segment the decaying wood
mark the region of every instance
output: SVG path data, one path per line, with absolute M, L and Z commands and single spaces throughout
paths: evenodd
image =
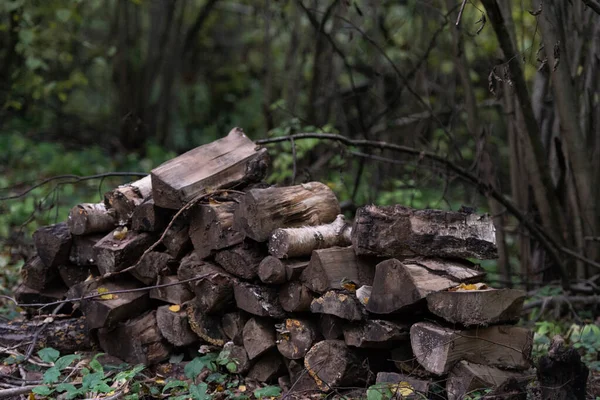
M 333 289 L 344 289 L 344 282 L 348 282 L 355 286 L 354 290 L 362 285 L 372 285 L 375 271 L 375 267 L 377 260 L 371 257 L 358 257 L 352 247 L 334 247 L 325 249 L 313 251 L 310 261 L 306 269 L 302 272 L 301 279 L 311 290 L 319 293 L 323 293 L 328 290 Z
M 118 324 L 114 329 L 103 328 L 99 330 L 98 337 L 101 348 L 107 353 L 118 357 L 131 364 L 138 364 L 151 365 L 165 360 L 169 358 L 172 346 L 162 337 L 158 328 L 156 320 L 156 311 L 151 311 L 137 318 Z
M 309 320 L 303 319 L 292 319 L 288 318 L 281 324 L 276 326 L 277 336 L 277 348 L 280 354 L 289 359 L 300 359 L 304 357 L 317 338 L 318 334 L 316 324 Z
M 180 305 L 192 299 L 195 296 L 186 284 L 174 284 L 180 281 L 177 276 L 170 275 L 172 276 L 159 276 L 157 280 L 157 285 L 171 284 L 168 286 L 151 288 L 150 293 L 150 298 L 162 301 L 171 304 Z
M 76 235 L 88 235 L 94 233 L 105 233 L 114 229 L 117 224 L 117 219 L 113 211 L 107 209 L 103 202 L 95 204 L 91 203 L 84 203 L 73 207 L 70 211 L 67 222 L 71 234 Z
M 95 265 L 96 263 L 94 252 L 94 245 L 101 240 L 105 235 L 101 234 L 92 234 L 94 235 L 73 236 L 73 241 L 69 257 L 69 261 L 74 264 L 80 266 Z
M 261 244 L 248 240 L 229 248 L 218 251 L 215 257 L 215 261 L 231 274 L 241 278 L 250 280 L 257 277 L 259 265 L 264 257 L 266 252 Z
M 276 352 L 278 351 L 270 351 L 260 356 L 248 372 L 247 377 L 249 379 L 261 382 L 271 383 L 276 381 L 278 377 L 284 373 L 284 364 L 281 355 Z
M 276 335 L 273 323 L 267 320 L 256 318 L 252 318 L 246 322 L 243 331 L 243 344 L 250 360 L 254 359 L 276 346 Z
M 351 236 L 350 238 L 351 227 L 347 224 L 344 216 L 340 214 L 336 218 L 332 223 L 316 226 L 308 226 L 296 228 L 283 228 L 277 229 L 270 235 L 268 247 L 270 254 L 278 258 L 286 258 L 306 256 L 310 256 L 313 250 L 335 247 L 345 247 L 351 245 Z
M 34 232 L 33 237 L 34 242 L 38 255 L 46 267 L 56 267 L 68 262 L 72 243 L 72 237 L 66 222 L 56 224 L 39 228 Z
M 156 206 L 152 197 L 149 197 L 135 208 L 132 215 L 131 220 L 132 229 L 136 231 L 151 232 L 158 232 L 163 231 L 171 219 L 173 212 L 172 210 L 164 209 Z
M 275 187 L 263 189 L 250 189 L 242 199 L 238 208 L 235 213 L 234 228 L 248 237 L 260 242 L 267 241 L 275 229 L 305 226 L 314 226 L 332 222 L 340 212 L 339 204 L 335 195 L 329 187 L 319 182 L 313 182 L 289 187 Z
M 222 320 L 222 327 L 224 332 L 229 339 L 235 344 L 239 346 L 243 346 L 243 330 L 245 325 L 248 320 L 247 316 L 243 313 L 239 311 L 235 311 L 223 315 Z
M 207 275 L 201 279 L 194 281 L 191 285 L 196 297 L 194 301 L 197 306 L 207 314 L 212 314 L 224 312 L 233 307 L 234 303 L 234 291 L 233 287 L 236 281 L 235 278 L 218 266 L 212 263 L 197 259 L 197 257 L 186 257 L 182 263 L 178 272 L 179 279 L 188 279 L 204 275 Z
M 221 325 L 221 317 L 212 315 L 205 314 L 202 310 L 197 307 L 193 301 L 186 304 L 188 318 L 191 329 L 203 340 L 215 346 L 222 346 L 226 343 L 227 339 Z
M 494 388 L 499 386 L 508 379 L 513 378 L 523 378 L 525 373 L 517 371 L 510 371 L 484 365 L 470 363 L 466 361 L 461 361 L 452 368 L 449 374 L 446 385 L 448 400 L 459 400 L 464 399 L 466 395 L 478 389 L 485 388 Z
M 330 314 L 349 321 L 358 321 L 364 319 L 363 307 L 357 302 L 356 298 L 348 294 L 335 291 L 329 291 L 322 296 L 313 300 L 310 307 L 311 312 L 322 314 Z
M 226 137 L 205 145 L 198 147 L 164 163 L 151 171 L 153 197 L 157 206 L 172 209 L 178 209 L 197 196 L 214 190 L 235 187 L 248 183 L 261 181 L 266 174 L 268 159 L 266 149 L 257 146 L 238 128 L 234 128 Z
M 282 286 L 279 291 L 279 301 L 284 311 L 291 312 L 302 312 L 309 311 L 312 302 L 314 298 L 314 296 L 306 286 L 297 281 L 291 281 Z
M 326 339 L 330 340 L 343 338 L 343 333 L 345 326 L 349 322 L 345 320 L 330 314 L 321 314 L 319 317 L 319 321 L 318 323 L 320 332 L 322 336 Z
M 369 320 L 362 323 L 348 325 L 344 331 L 344 337 L 345 343 L 349 346 L 363 348 L 380 348 L 393 347 L 397 345 L 397 341 L 405 341 L 409 340 L 409 326 L 385 320 Z
M 352 242 L 357 254 L 367 254 L 390 257 L 431 256 L 488 259 L 498 257 L 493 220 L 489 215 L 483 215 L 435 210 L 416 210 L 398 205 L 385 207 L 381 206 L 368 205 L 357 210 L 352 230 Z
M 151 251 L 144 254 L 133 269 L 128 272 L 143 283 L 147 285 L 155 284 L 159 275 L 169 275 L 176 271 L 177 271 L 178 263 L 172 256 L 163 252 Z
M 526 295 L 525 291 L 510 289 L 486 289 L 482 290 L 462 290 L 444 291 L 432 293 L 427 296 L 427 302 L 429 310 L 449 322 L 466 326 L 478 325 L 483 326 L 500 323 L 518 322 Z
M 42 290 L 47 287 L 48 287 L 51 282 L 57 278 L 57 271 L 56 267 L 47 267 L 43 262 L 39 256 L 33 256 L 24 264 L 20 272 L 23 284 L 35 290 Z
M 491 366 L 505 367 L 523 370 L 530 367 L 533 334 L 530 330 L 520 327 L 504 325 L 463 331 L 446 328 L 427 322 L 420 322 L 412 325 L 410 332 L 412 349 L 419 363 L 428 371 L 437 375 L 445 374 L 459 361 L 463 359 L 469 362 Z
M 227 342 L 220 353 L 219 358 L 224 359 L 230 360 L 235 363 L 236 366 L 234 371 L 228 370 L 231 372 L 239 374 L 246 374 L 250 368 L 251 364 L 246 351 L 243 346 L 237 345 L 232 342 Z
M 94 254 L 97 267 L 102 275 L 119 271 L 133 265 L 137 261 L 147 248 L 153 244 L 154 240 L 150 234 L 131 231 L 126 232 L 123 238 L 121 231 L 117 228 L 98 241 L 94 247 Z
M 212 251 L 221 249 L 233 246 L 242 242 L 244 238 L 242 234 L 233 229 L 233 218 L 236 207 L 237 208 L 240 196 L 231 195 L 232 199 L 227 199 L 223 201 L 212 201 L 207 204 L 199 204 L 190 211 L 191 215 L 189 234 L 195 250 L 201 258 L 208 257 Z
M 448 265 L 452 267 L 453 274 L 446 273 L 442 270 L 431 270 L 423 260 L 416 262 L 409 260 L 402 262 L 396 259 L 390 259 L 377 264 L 376 270 L 370 297 L 366 307 L 368 311 L 377 314 L 385 314 L 400 311 L 406 308 L 422 304 L 427 295 L 431 293 L 448 289 L 457 285 L 460 281 L 456 280 L 454 274 L 458 274 L 456 270 L 460 268 L 465 272 L 459 276 L 473 276 L 468 280 L 479 278 L 481 274 L 471 270 L 467 267 L 460 267 L 460 261 L 448 261 Z
M 151 177 L 149 175 L 139 180 L 125 185 L 122 185 L 104 194 L 104 201 L 107 207 L 115 210 L 119 225 L 126 225 L 131 221 L 132 215 L 135 209 L 139 205 L 152 194 Z
M 117 294 L 110 294 L 80 301 L 80 308 L 86 317 L 89 330 L 104 327 L 109 328 L 114 326 L 119 322 L 138 316 L 150 308 L 150 304 L 148 291 L 137 291 Z M 86 296 L 121 290 L 129 290 L 143 287 L 136 281 L 121 281 L 117 282 L 104 282 L 100 284 L 95 282 L 90 284 L 86 282 L 73 286 L 68 293 L 71 298 L 76 298 L 80 296 Z M 83 293 L 79 294 L 81 290 Z
M 277 291 L 274 289 L 251 284 L 243 282 L 239 282 L 234 285 L 234 295 L 237 307 L 251 314 L 264 317 L 281 318 L 285 318 L 285 313 L 279 302 Z
M 304 364 L 310 375 L 312 376 L 320 390 L 327 392 L 336 387 L 352 386 L 354 387 L 366 383 L 368 375 L 368 369 L 355 349 L 349 348 L 343 341 L 337 340 L 327 340 L 316 343 L 309 351 L 304 360 Z
M 50 347 L 59 351 L 63 354 L 69 354 L 76 351 L 91 350 L 94 346 L 85 322 L 85 317 L 76 318 L 60 319 L 56 318 L 48 324 L 40 331 L 41 327 L 44 323 L 44 318 L 33 320 L 4 322 L 0 323 L 0 346 L 7 348 L 23 346 L 21 349 L 27 349 L 29 345 L 33 342 L 35 337 L 35 351 L 46 347 Z
M 80 283 L 84 281 L 91 275 L 97 276 L 98 274 L 97 268 L 94 266 L 80 266 L 68 263 L 58 266 L 58 272 L 60 277 L 67 287 L 71 287 Z
M 178 347 L 191 345 L 199 340 L 197 335 L 191 330 L 185 310 L 181 309 L 173 311 L 171 306 L 166 305 L 157 308 L 156 315 L 157 325 L 162 336 L 170 343 Z
M 399 398 L 413 398 L 417 399 L 422 398 L 433 398 L 429 396 L 434 384 L 431 380 L 427 380 L 417 379 L 414 377 L 402 374 L 391 372 L 378 372 L 376 380 L 376 384 L 389 384 L 388 387 L 392 393 L 396 393 L 402 396 Z
M 189 223 L 182 218 L 178 218 L 165 233 L 162 242 L 166 249 L 168 254 L 179 260 L 192 249 L 192 244 L 188 233 Z

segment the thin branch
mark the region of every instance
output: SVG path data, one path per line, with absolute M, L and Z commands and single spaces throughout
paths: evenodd
M 595 305 L 600 304 L 600 295 L 596 295 L 592 296 L 588 295 L 582 296 L 570 296 L 561 295 L 557 296 L 547 296 L 540 299 L 532 301 L 528 303 L 523 306 L 523 312 L 542 306 L 560 305 L 567 303 L 573 304 L 574 303 L 582 305 Z
M 458 14 L 456 23 L 455 24 L 456 27 L 459 27 L 462 17 L 467 1 L 468 0 L 463 0 Z
M 600 15 L 600 2 L 599 2 L 595 0 L 582 0 L 584 4 L 595 12 Z
M 191 28 L 188 30 L 184 40 L 183 49 L 184 56 L 192 47 L 192 45 L 197 35 L 203 26 L 208 17 L 209 17 L 210 13 L 218 1 L 219 0 L 208 0 L 206 4 L 202 7 Z

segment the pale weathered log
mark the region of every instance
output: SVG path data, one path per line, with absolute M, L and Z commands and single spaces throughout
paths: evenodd
M 171 276 L 159 276 L 156 283 L 158 285 L 170 284 L 170 286 L 152 288 L 150 291 L 150 298 L 176 305 L 180 305 L 192 299 L 194 295 L 187 284 L 174 284 L 180 281 L 177 276 L 169 275 Z
M 68 262 L 72 243 L 72 237 L 68 227 L 65 222 L 43 227 L 36 230 L 33 235 L 34 242 L 38 255 L 46 267 L 56 267 Z
M 312 302 L 314 298 L 314 296 L 310 290 L 303 284 L 297 281 L 293 281 L 285 284 L 279 289 L 279 301 L 283 309 L 288 312 L 302 312 L 309 311 Z
M 152 197 L 149 197 L 135 208 L 132 214 L 131 221 L 132 229 L 136 231 L 151 232 L 161 232 L 167 226 L 173 215 L 173 210 L 164 209 L 156 206 Z
M 240 311 L 230 312 L 231 313 L 224 314 L 221 321 L 223 330 L 227 337 L 235 344 L 239 346 L 243 346 L 243 330 L 248 318 L 243 312 Z
M 277 351 L 273 350 L 260 356 L 248 372 L 247 378 L 253 380 L 260 382 L 272 383 L 276 381 L 278 377 L 284 374 L 285 368 L 282 357 Z
M 390 259 L 377 264 L 371 294 L 366 307 L 369 312 L 380 314 L 385 314 L 400 311 L 407 308 L 421 305 L 425 306 L 424 299 L 431 293 L 444 290 L 458 285 L 460 281 L 455 278 L 458 269 L 465 272 L 459 276 L 471 276 L 467 281 L 480 278 L 482 274 L 470 269 L 467 264 L 461 266 L 462 262 L 457 260 L 447 261 L 448 270 L 433 270 L 427 267 L 427 260 L 420 260 L 416 262 L 409 260 L 402 262 L 396 259 Z M 436 260 L 436 265 L 440 263 Z
M 368 368 L 363 362 L 356 349 L 349 348 L 343 341 L 337 340 L 327 340 L 316 343 L 309 351 L 304 360 L 304 365 L 321 390 L 327 392 L 337 387 L 351 386 L 355 387 L 360 385 L 366 383 L 368 375 Z
M 139 261 L 137 261 L 134 268 L 128 272 L 143 283 L 147 285 L 150 285 L 155 283 L 160 275 L 170 275 L 177 271 L 179 263 L 170 255 L 164 252 L 151 251 L 144 254 Z
M 164 234 L 162 241 L 162 243 L 165 247 L 168 254 L 177 259 L 180 259 L 192 249 L 192 244 L 188 233 L 189 223 L 183 218 L 177 218 L 171 226 Z
M 265 148 L 257 147 L 239 128 L 234 128 L 226 137 L 205 145 L 198 147 L 164 163 L 151 171 L 153 198 L 157 206 L 172 209 L 179 209 L 197 196 L 219 189 L 238 187 L 243 184 L 261 181 L 266 174 L 268 163 L 268 156 Z
M 56 279 L 58 272 L 56 267 L 47 267 L 38 255 L 37 255 L 30 258 L 22 267 L 20 273 L 24 285 L 36 290 L 42 290 L 47 287 Z
M 525 328 L 504 325 L 470 330 L 454 330 L 427 322 L 420 322 L 412 325 L 410 332 L 412 349 L 419 363 L 428 371 L 437 375 L 444 375 L 460 360 L 491 366 L 504 367 L 522 370 L 531 367 L 531 353 L 533 342 L 533 332 Z
M 470 363 L 466 361 L 461 361 L 453 367 L 448 376 L 446 387 L 448 396 L 448 400 L 459 400 L 464 399 L 466 395 L 478 389 L 498 387 L 507 380 L 511 378 L 523 378 L 525 374 L 521 371 L 514 371 L 502 370 L 498 368 L 484 365 Z
M 215 261 L 231 274 L 244 279 L 250 280 L 257 277 L 259 264 L 266 255 L 266 251 L 261 244 L 248 240 L 243 242 L 230 248 L 219 250 L 215 257 Z
M 219 358 L 229 360 L 235 364 L 235 368 L 227 367 L 228 371 L 233 373 L 242 374 L 246 374 L 250 368 L 251 364 L 247 354 L 243 346 L 237 345 L 232 342 L 227 342 L 223 347 L 223 348 L 219 355 Z
M 191 329 L 203 340 L 215 346 L 222 346 L 226 343 L 227 339 L 221 325 L 221 317 L 212 315 L 205 314 L 199 307 L 197 307 L 193 301 L 186 303 L 186 309 Z
M 273 323 L 264 319 L 252 318 L 246 322 L 243 331 L 243 343 L 250 360 L 254 359 L 276 346 L 276 335 Z
M 526 295 L 524 291 L 511 289 L 457 290 L 450 290 L 431 293 L 427 297 L 427 303 L 430 311 L 449 322 L 466 326 L 478 325 L 483 326 L 500 323 L 514 323 L 518 322 Z
M 285 318 L 285 312 L 282 308 L 279 302 L 278 295 L 276 289 L 254 285 L 243 282 L 239 282 L 234 285 L 234 294 L 237 307 L 249 313 L 257 316 L 277 318 Z
M 83 266 L 96 265 L 96 263 L 93 246 L 98 242 L 106 235 L 100 234 L 93 234 L 91 235 L 78 236 L 76 235 L 72 237 L 73 241 L 69 257 L 70 262 L 76 265 Z
M 330 340 L 343 338 L 344 327 L 348 324 L 348 321 L 333 315 L 329 314 L 320 314 L 318 322 L 320 332 L 322 336 L 326 339 Z
M 136 364 L 153 365 L 169 358 L 172 346 L 164 339 L 160 333 L 156 320 L 156 311 L 152 311 L 131 320 L 119 324 L 113 329 L 104 328 L 99 330 L 98 337 L 101 348 L 108 354 L 118 357 L 131 364 Z
M 316 313 L 333 315 L 346 320 L 357 321 L 364 319 L 365 315 L 363 307 L 357 302 L 356 298 L 344 293 L 333 291 L 328 291 L 322 296 L 313 300 L 310 307 L 311 312 Z
M 132 231 L 128 231 L 123 238 L 121 231 L 117 228 L 98 241 L 94 247 L 94 254 L 97 266 L 102 275 L 117 272 L 135 264 L 147 248 L 153 244 L 154 240 L 153 236 L 147 233 L 140 233 Z
M 362 323 L 349 325 L 344 330 L 344 337 L 345 343 L 349 346 L 363 348 L 390 348 L 396 346 L 398 341 L 409 341 L 409 332 L 410 326 L 405 324 L 396 323 L 391 321 L 381 320 L 369 320 Z
M 94 233 L 105 233 L 114 229 L 117 224 L 117 219 L 113 210 L 108 210 L 103 202 L 95 204 L 91 203 L 84 203 L 73 207 L 70 211 L 67 222 L 71 234 L 76 235 L 88 235 Z
M 488 259 L 498 257 L 493 220 L 489 215 L 482 215 L 457 212 L 434 210 L 416 210 L 399 205 L 382 207 L 369 205 L 358 209 L 352 230 L 352 242 L 357 254 L 367 254 L 390 257 L 431 256 Z
M 252 189 L 247 192 L 235 213 L 234 228 L 246 236 L 260 242 L 267 241 L 275 229 L 319 225 L 332 222 L 340 212 L 339 204 L 335 195 L 329 187 L 319 182 L 312 182 L 305 184 L 288 187 L 276 187 L 264 189 Z
M 151 177 L 149 175 L 139 180 L 120 186 L 104 194 L 104 201 L 107 207 L 115 210 L 119 225 L 126 225 L 131 221 L 133 212 L 143 201 L 151 196 L 152 192 Z
M 308 226 L 296 228 L 281 228 L 277 229 L 270 235 L 268 247 L 270 254 L 278 258 L 286 258 L 306 256 L 310 256 L 313 250 L 335 247 L 345 247 L 351 245 L 351 236 L 350 238 L 351 227 L 347 224 L 344 216 L 340 214 L 336 218 L 332 223 L 316 226 Z
M 309 289 L 318 293 L 323 293 L 331 289 L 345 289 L 344 283 L 347 282 L 355 286 L 372 285 L 375 273 L 375 266 L 378 260 L 371 257 L 357 257 L 352 247 L 334 247 L 325 249 L 313 251 L 310 261 L 306 269 L 302 272 L 301 281 L 306 284 Z
M 160 332 L 165 339 L 172 344 L 179 347 L 183 346 L 187 346 L 199 341 L 198 336 L 192 331 L 188 321 L 187 313 L 182 309 L 174 311 L 172 306 L 165 305 L 157 308 L 156 313 L 157 326 L 158 326 Z
M 309 320 L 303 319 L 293 319 L 289 318 L 279 325 L 276 325 L 277 337 L 277 349 L 282 355 L 288 359 L 302 359 L 314 343 L 318 336 L 317 328 L 315 323 Z

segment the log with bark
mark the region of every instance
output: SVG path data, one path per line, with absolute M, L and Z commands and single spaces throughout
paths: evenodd
M 161 232 L 167 226 L 173 215 L 173 211 L 156 206 L 152 197 L 149 197 L 136 207 L 132 213 L 131 222 L 132 229 L 136 231 L 149 232 Z
M 260 356 L 248 372 L 247 377 L 249 379 L 261 382 L 271 383 L 276 381 L 278 377 L 284 374 L 285 368 L 282 357 L 275 349 Z
M 319 330 L 322 336 L 326 339 L 330 340 L 343 338 L 344 329 L 348 323 L 348 321 L 333 315 L 327 314 L 320 314 L 318 322 Z
M 466 395 L 478 389 L 487 388 L 494 388 L 500 386 L 507 380 L 511 378 L 522 378 L 526 376 L 523 371 L 516 371 L 504 370 L 494 367 L 472 363 L 465 361 L 461 361 L 453 367 L 448 376 L 446 386 L 448 396 L 448 400 L 459 400 L 464 399 Z
M 291 281 L 299 278 L 301 273 L 307 266 L 309 261 L 302 259 L 294 259 L 284 260 L 271 256 L 266 256 L 260 263 L 258 269 L 258 276 L 263 283 L 270 284 L 282 284 L 288 281 Z
M 398 205 L 382 207 L 371 205 L 358 208 L 352 230 L 352 243 L 358 255 L 373 255 L 391 257 L 431 256 L 487 259 L 498 258 L 495 231 L 492 218 L 488 215 L 480 215 L 471 213 L 433 210 L 417 210 Z
M 176 305 L 180 305 L 192 299 L 195 296 L 186 284 L 177 284 L 181 280 L 176 276 L 171 275 L 169 276 L 159 276 L 157 280 L 157 286 L 169 284 L 171 286 L 157 287 L 150 289 L 150 298 L 162 301 L 163 302 Z
M 318 331 L 315 323 L 306 319 L 294 319 L 288 318 L 283 323 L 276 325 L 277 339 L 277 348 L 280 353 L 288 359 L 295 360 L 303 358 L 318 337 Z
M 412 349 L 419 363 L 428 371 L 437 375 L 446 374 L 458 361 L 463 360 L 479 364 L 524 370 L 531 366 L 531 354 L 533 342 L 533 334 L 530 330 L 520 327 L 504 325 L 470 330 L 455 330 L 427 322 L 419 322 L 411 326 L 410 334 Z
M 73 240 L 69 256 L 69 261 L 73 264 L 83 266 L 96 265 L 96 262 L 94 252 L 94 246 L 106 235 L 102 234 L 91 234 L 93 235 L 73 236 L 72 240 Z
M 70 288 L 86 280 L 91 276 L 98 276 L 99 272 L 95 266 L 82 266 L 76 265 L 69 263 L 67 263 L 62 265 L 58 266 L 58 272 L 61 279 L 65 284 L 66 286 Z
M 313 300 L 310 307 L 311 312 L 321 314 L 327 314 L 336 316 L 345 320 L 354 321 L 359 321 L 365 318 L 365 314 L 363 306 L 356 300 L 356 298 L 348 294 L 336 291 L 328 291 L 324 295 Z
M 188 233 L 189 227 L 189 223 L 183 218 L 179 216 L 166 231 L 162 240 L 162 244 L 165 246 L 167 253 L 176 259 L 180 259 L 192 249 L 192 244 Z
M 270 254 L 278 258 L 288 258 L 306 256 L 310 256 L 313 250 L 335 247 L 345 247 L 351 245 L 351 227 L 347 224 L 344 215 L 338 215 L 332 223 L 316 226 L 307 226 L 296 228 L 281 228 L 274 230 L 270 237 L 268 246 Z
M 198 307 L 208 314 L 220 313 L 228 310 L 234 306 L 234 286 L 236 279 L 225 271 L 220 267 L 212 263 L 198 259 L 194 254 L 193 256 L 186 257 L 180 266 L 178 276 L 181 280 L 201 277 L 201 279 L 195 281 L 190 284 L 196 296 L 194 301 Z
M 120 186 L 104 194 L 104 202 L 107 207 L 113 209 L 116 214 L 119 225 L 126 225 L 131 221 L 133 212 L 143 201 L 151 196 L 152 192 L 151 177 L 149 175 L 139 180 Z
M 304 360 L 304 364 L 310 375 L 315 381 L 320 390 L 328 392 L 337 387 L 352 386 L 354 387 L 366 383 L 369 375 L 368 370 L 357 350 L 348 347 L 343 341 L 337 340 L 325 340 L 315 344 L 306 355 Z
M 39 256 L 33 256 L 25 263 L 21 269 L 20 274 L 23 284 L 35 290 L 42 290 L 50 285 L 58 276 L 58 271 L 56 267 L 47 267 Z
M 296 281 L 285 283 L 279 290 L 279 301 L 284 311 L 293 313 L 310 311 L 310 307 L 314 298 L 313 294 L 306 286 L 301 283 Z
M 22 304 L 38 304 L 51 303 L 65 299 L 68 290 L 69 289 L 60 282 L 55 282 L 55 284 L 42 290 L 37 290 L 29 287 L 21 283 L 14 292 L 14 298 L 19 304 L 19 306 L 28 309 L 37 309 L 42 306 L 28 307 Z M 69 312 L 70 306 L 62 308 L 62 312 Z M 47 311 L 51 311 L 51 309 L 46 308 Z
M 282 308 L 279 302 L 277 291 L 274 289 L 251 284 L 243 282 L 238 282 L 234 287 L 234 296 L 238 308 L 256 316 L 278 318 L 285 318 L 285 312 Z
M 382 320 L 369 320 L 359 324 L 353 324 L 346 327 L 343 332 L 345 343 L 349 346 L 363 348 L 390 348 L 396 346 L 398 341 L 409 341 L 409 332 L 410 326 L 390 321 Z
M 118 225 L 116 216 L 114 210 L 107 209 L 104 203 L 84 203 L 73 207 L 70 211 L 67 222 L 71 234 L 76 235 L 87 235 L 95 233 L 105 233 L 111 231 Z
M 219 358 L 229 360 L 236 366 L 234 368 L 228 364 L 226 366 L 229 372 L 240 374 L 246 374 L 250 368 L 251 364 L 246 351 L 243 346 L 237 345 L 232 342 L 227 342 L 223 347 L 219 355 Z
M 166 305 L 157 308 L 156 315 L 157 325 L 162 336 L 170 343 L 178 347 L 191 345 L 199 340 L 198 336 L 190 328 L 186 311 L 178 307 L 175 307 Z
M 234 229 L 242 233 L 247 237 L 260 242 L 267 241 L 275 229 L 308 226 L 314 226 L 332 222 L 340 212 L 339 204 L 335 195 L 329 187 L 319 182 L 312 182 L 305 184 L 288 187 L 276 187 L 264 189 L 252 189 L 246 193 L 234 215 Z
M 266 252 L 262 245 L 247 239 L 244 242 L 229 248 L 218 251 L 215 257 L 215 261 L 231 274 L 243 279 L 251 280 L 257 277 L 259 265 L 265 256 Z
M 148 233 L 140 233 L 132 231 L 124 231 L 117 228 L 98 241 L 94 247 L 94 256 L 98 269 L 102 275 L 117 272 L 135 264 L 145 251 L 148 248 L 153 244 L 154 240 L 153 236 Z
M 227 342 L 227 338 L 221 326 L 221 317 L 204 313 L 203 310 L 196 306 L 195 301 L 191 301 L 186 304 L 186 309 L 190 326 L 193 332 L 194 332 L 204 341 L 216 346 L 222 346 Z
M 72 237 L 66 222 L 60 223 L 39 228 L 34 232 L 33 237 L 34 242 L 37 253 L 43 263 L 49 268 L 68 263 L 72 242 Z
M 138 262 L 136 262 L 135 267 L 128 272 L 141 282 L 147 285 L 150 285 L 155 283 L 160 275 L 169 275 L 177 271 L 179 264 L 172 256 L 164 252 L 152 251 L 144 254 Z
M 276 333 L 272 322 L 265 319 L 251 318 L 245 323 L 243 330 L 243 344 L 250 360 L 254 359 L 276 346 Z
M 151 171 L 153 198 L 157 206 L 172 209 L 179 209 L 196 197 L 218 189 L 237 188 L 249 183 L 261 181 L 266 175 L 268 163 L 268 157 L 266 149 L 257 146 L 238 128 L 234 128 L 226 137 L 205 145 L 198 147 L 164 163 Z
M 243 330 L 248 318 L 244 313 L 239 311 L 224 314 L 221 321 L 223 330 L 226 336 L 235 344 L 239 346 L 243 346 Z
M 290 379 L 290 388 L 288 394 L 298 393 L 300 395 L 309 395 L 315 392 L 319 392 L 319 388 L 315 381 L 304 366 L 304 360 L 291 360 L 287 362 L 287 368 Z

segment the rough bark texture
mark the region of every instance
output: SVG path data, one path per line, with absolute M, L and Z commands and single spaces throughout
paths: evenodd
M 127 224 L 131 221 L 134 210 L 146 199 L 150 197 L 152 193 L 151 180 L 150 175 L 149 175 L 139 180 L 125 185 L 122 185 L 104 194 L 104 201 L 107 207 L 111 208 L 115 211 L 119 225 L 123 225 Z
M 336 387 L 353 386 L 358 386 L 366 382 L 368 374 L 367 368 L 364 364 L 356 351 L 346 346 L 343 341 L 335 340 L 327 340 L 316 343 L 309 351 L 304 360 L 304 364 L 310 375 L 321 390 L 327 392 Z
M 222 320 L 222 327 L 224 332 L 229 339 L 235 344 L 239 346 L 243 346 L 243 330 L 248 318 L 245 314 L 239 311 L 231 312 L 223 315 Z
M 268 240 L 275 229 L 319 225 L 332 222 L 340 212 L 338 200 L 330 188 L 318 181 L 290 187 L 259 189 L 248 190 L 235 213 L 234 229 L 255 240 L 261 242 Z
M 109 273 L 117 272 L 132 265 L 137 261 L 147 248 L 151 246 L 153 242 L 153 237 L 147 233 L 139 233 L 132 231 L 127 232 L 124 238 L 120 239 L 118 229 L 101 238 L 94 247 L 94 257 L 99 270 L 102 275 Z
M 165 247 L 168 254 L 177 259 L 180 259 L 192 249 L 192 244 L 189 235 L 188 236 L 189 223 L 182 218 L 178 218 L 165 233 L 162 243 Z
M 149 197 L 135 208 L 132 214 L 131 220 L 132 229 L 136 231 L 149 232 L 160 232 L 167 226 L 171 218 L 173 211 L 165 209 L 156 206 L 152 197 Z
M 295 360 L 303 358 L 316 340 L 318 336 L 316 324 L 309 320 L 301 319 L 291 319 L 287 318 L 282 324 L 276 326 L 277 334 L 277 349 L 286 358 Z
M 184 310 L 172 311 L 168 305 L 157 307 L 156 314 L 156 318 L 158 327 L 161 334 L 168 342 L 178 347 L 191 345 L 199 340 L 197 335 L 191 330 L 186 312 Z
M 322 336 L 326 339 L 330 340 L 343 338 L 344 327 L 349 323 L 345 320 L 336 316 L 329 314 L 321 314 L 319 317 L 319 321 L 318 323 L 320 332 Z
M 105 233 L 113 230 L 117 223 L 117 219 L 114 212 L 107 209 L 103 203 L 94 204 L 90 203 L 84 203 L 76 206 L 71 209 L 69 214 L 67 224 L 72 235 L 88 235 L 94 233 Z
M 299 282 L 293 281 L 283 285 L 279 291 L 279 301 L 283 309 L 288 312 L 302 312 L 309 311 L 312 302 L 314 298 L 314 296 L 306 286 Z
M 56 279 L 57 275 L 57 268 L 50 268 L 45 265 L 39 256 L 34 256 L 25 263 L 21 269 L 20 274 L 23 284 L 35 290 L 42 290 L 51 284 L 52 281 Z
M 466 361 L 461 361 L 453 367 L 449 374 L 446 385 L 448 400 L 461 400 L 469 393 L 478 389 L 485 388 L 495 388 L 501 385 L 507 380 L 511 378 L 522 378 L 526 376 L 523 372 L 503 370 L 497 368 L 484 365 L 470 363 Z
M 250 369 L 247 375 L 247 378 L 261 382 L 271 383 L 276 381 L 279 376 L 283 375 L 285 366 L 284 365 L 281 355 L 275 351 L 269 351 L 258 358 L 254 365 Z
M 135 268 L 128 272 L 145 285 L 150 285 L 156 282 L 159 275 L 169 275 L 176 271 L 177 271 L 178 263 L 171 255 L 163 252 L 152 251 L 143 255 L 137 264 Z
M 187 313 L 191 329 L 203 340 L 215 346 L 223 346 L 227 341 L 221 325 L 221 317 L 206 314 L 194 304 L 194 302 L 187 303 Z
M 390 348 L 396 346 L 398 341 L 409 341 L 409 326 L 385 320 L 368 320 L 361 324 L 353 324 L 344 329 L 344 337 L 345 343 L 349 346 L 363 348 Z
M 157 287 L 150 290 L 150 298 L 162 301 L 171 304 L 180 305 L 192 299 L 194 295 L 187 284 L 178 284 L 176 285 L 161 287 Z M 177 276 L 159 276 L 157 280 L 157 285 L 170 284 L 176 283 L 180 281 Z
M 267 288 L 242 282 L 238 282 L 234 287 L 234 294 L 237 306 L 239 308 L 249 313 L 257 316 L 277 318 L 285 318 L 285 313 L 281 306 L 275 289 Z
M 255 318 L 251 318 L 245 325 L 243 331 L 243 343 L 250 360 L 252 360 L 276 346 L 276 337 L 273 325 L 271 321 Z
M 33 235 L 34 242 L 38 255 L 46 267 L 56 267 L 68 262 L 72 243 L 72 238 L 66 222 L 43 227 L 36 230 Z
M 58 271 L 59 275 L 62 280 L 69 288 L 82 282 L 86 280 L 90 275 L 94 276 L 98 276 L 98 272 L 96 266 L 80 266 L 68 263 L 63 265 L 58 266 Z
M 74 264 L 79 266 L 96 265 L 96 261 L 93 249 L 96 243 L 100 241 L 105 236 L 101 234 L 92 234 L 94 235 L 77 236 L 73 236 L 73 241 L 69 257 L 69 261 Z
M 363 307 L 359 304 L 353 296 L 344 293 L 333 291 L 329 291 L 322 296 L 313 300 L 310 308 L 311 312 L 316 313 L 333 315 L 346 320 L 357 321 L 364 319 Z
M 249 280 L 256 278 L 258 273 L 258 268 L 266 253 L 263 247 L 258 243 L 251 241 L 246 241 L 230 248 L 221 250 L 215 255 L 215 261 L 220 265 L 228 272 L 238 277 Z
M 362 255 L 374 255 L 392 257 L 431 256 L 488 259 L 497 257 L 494 228 L 492 218 L 486 215 L 481 215 L 458 212 L 450 212 L 434 210 L 417 210 L 397 205 L 387 207 L 369 206 L 361 207 L 357 211 L 352 231 L 352 242 L 357 254 Z

